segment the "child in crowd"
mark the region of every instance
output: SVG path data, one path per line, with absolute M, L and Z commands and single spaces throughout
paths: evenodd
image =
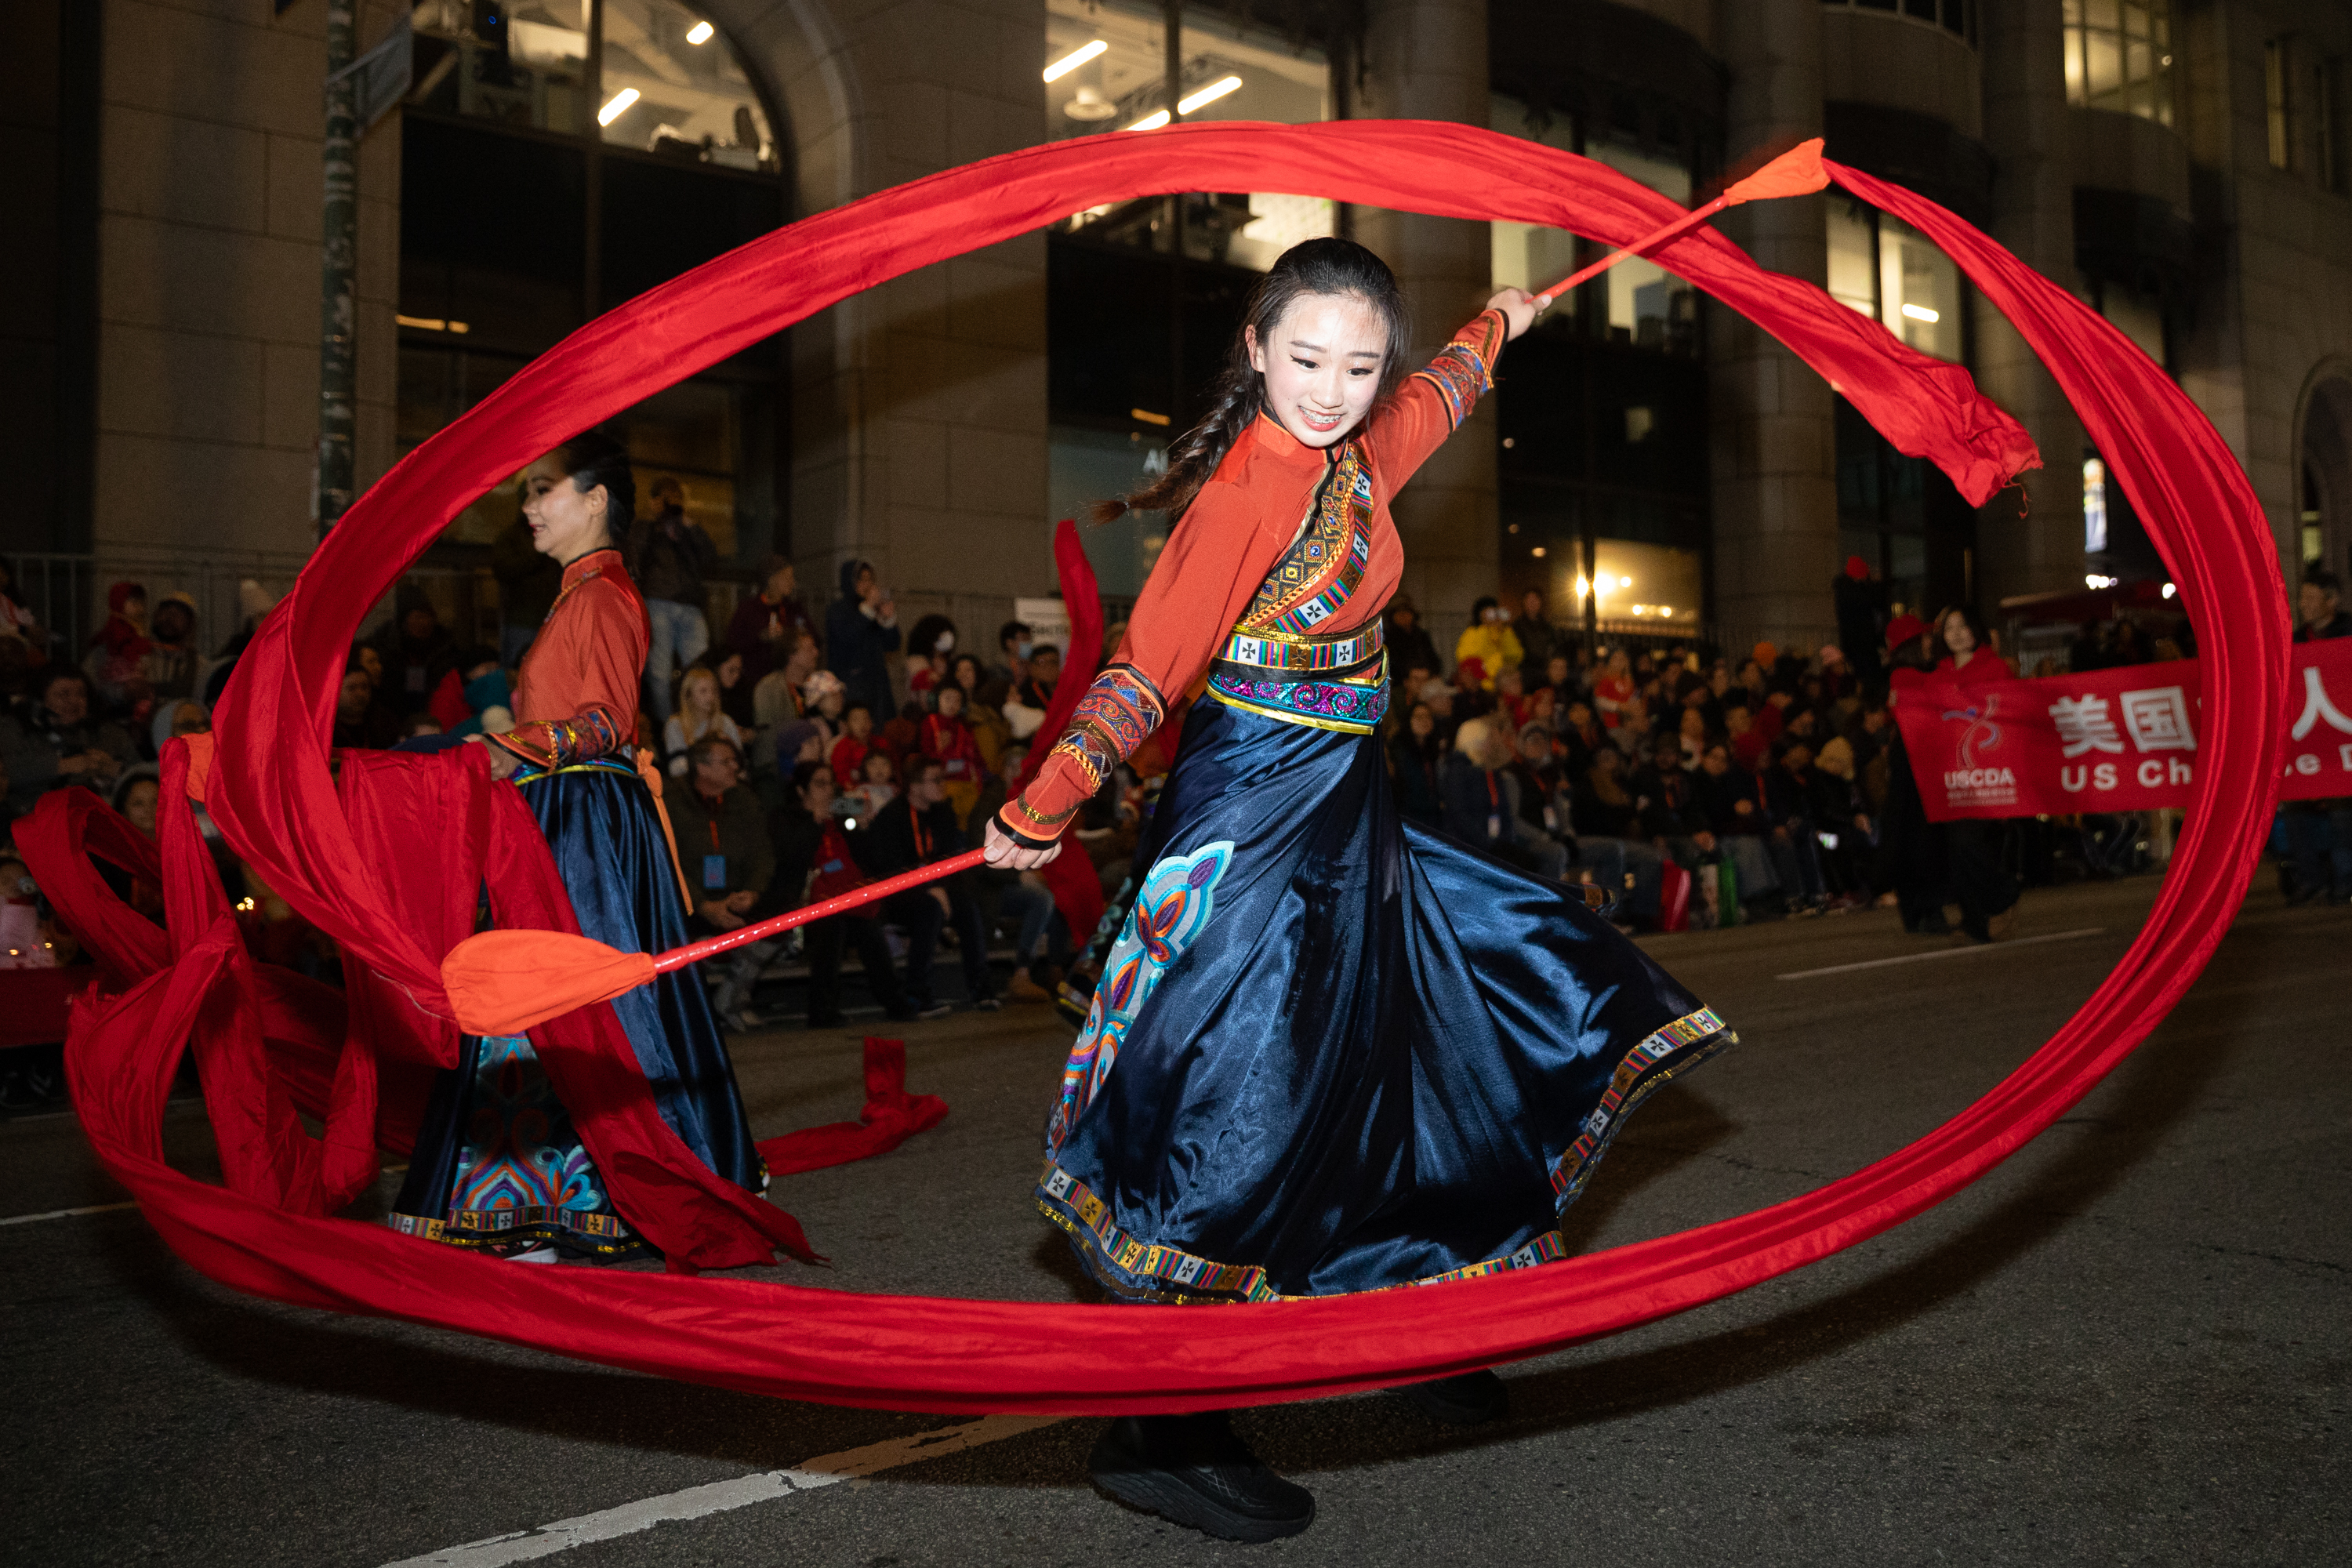
M 697 741 L 714 733 L 727 739 L 741 752 L 744 738 L 735 721 L 722 711 L 720 683 L 716 672 L 704 665 L 689 668 L 681 679 L 677 710 L 665 725 L 663 751 L 668 758 L 667 770 L 672 776 L 684 779 L 688 774 L 688 751 Z
M 919 744 L 922 756 L 940 763 L 942 791 L 955 811 L 960 827 L 968 827 L 970 816 L 978 799 L 979 784 L 985 772 L 977 738 L 962 717 L 966 691 L 951 681 L 937 689 L 937 710 L 923 721 Z
M 827 760 L 835 778 L 843 781 L 845 789 L 853 787 L 853 782 L 862 779 L 863 763 L 868 752 L 876 749 L 871 711 L 863 701 L 847 704 L 842 714 L 844 731 L 832 744 Z
M 860 764 L 860 783 L 852 793 L 863 803 L 860 817 L 869 822 L 898 795 L 895 767 L 889 754 L 878 746 L 866 751 Z

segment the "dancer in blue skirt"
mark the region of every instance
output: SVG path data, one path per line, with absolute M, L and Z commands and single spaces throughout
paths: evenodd
M 1176 446 L 1165 478 L 1119 504 L 1180 514 L 1114 660 L 1093 683 L 1038 775 L 988 826 L 990 858 L 1007 868 L 1041 863 L 1085 801 L 1160 722 L 1171 702 L 1206 678 L 1136 866 L 1149 868 L 1098 982 L 1050 1118 L 1039 1202 L 1094 1278 L 1117 1298 L 1139 1301 L 1249 1301 L 1387 1289 L 1538 1266 L 1566 1255 L 1558 1223 L 1629 1110 L 1654 1087 L 1734 1038 L 1720 1022 L 1588 906 L 1580 889 L 1538 879 L 1399 816 L 1376 733 L 1388 700 L 1381 616 L 1403 563 L 1390 500 L 1489 388 L 1501 347 L 1532 322 L 1532 298 L 1507 289 L 1425 367 L 1405 377 L 1406 310 L 1390 268 L 1355 243 L 1320 238 L 1286 253 L 1258 287 L 1208 418 Z M 1306 1528 L 1313 1498 L 1261 1465 L 1217 1414 L 1117 1420 L 1093 1455 L 1094 1479 L 1119 1499 L 1223 1537 L 1265 1540 Z M 1501 1413 L 1503 1384 L 1479 1372 L 1409 1391 L 1428 1414 L 1467 1423 Z

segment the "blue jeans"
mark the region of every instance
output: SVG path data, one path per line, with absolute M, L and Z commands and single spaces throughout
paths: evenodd
M 649 711 L 653 714 L 656 734 L 674 713 L 673 681 L 677 671 L 690 665 L 709 649 L 710 635 L 702 611 L 692 605 L 659 599 L 646 600 L 651 631 L 646 682 Z

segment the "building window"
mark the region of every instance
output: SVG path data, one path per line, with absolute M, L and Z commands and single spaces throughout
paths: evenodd
M 1563 319 L 1582 319 L 1591 336 L 1689 355 L 1697 353 L 1697 294 L 1688 283 L 1650 259 L 1630 257 L 1588 286 L 1573 309 L 1558 313 Z M 1620 123 L 1590 132 L 1568 118 L 1536 115 L 1516 100 L 1498 94 L 1490 96 L 1490 127 L 1499 132 L 1591 158 L 1686 207 L 1693 198 L 1694 179 L 1690 153 L 1640 133 L 1635 114 L 1623 114 Z M 1605 247 L 1563 230 L 1498 220 L 1490 225 L 1493 287 L 1545 289 L 1607 252 Z
M 1832 297 L 1858 312 L 1877 319 L 1910 347 L 1941 359 L 1958 363 L 1965 355 L 1959 272 L 1955 264 L 1920 233 L 1862 203 L 1832 195 L 1827 207 L 1828 289 Z
M 1825 6 L 1895 15 L 1929 26 L 1940 26 L 1945 31 L 1975 43 L 1976 37 L 1974 27 L 1976 5 L 1969 0 L 1822 0 Z
M 2170 0 L 2064 0 L 2063 23 L 2066 80 L 2069 104 L 2129 113 L 2169 127 L 2174 123 L 2172 92 L 2173 45 L 2170 22 Z

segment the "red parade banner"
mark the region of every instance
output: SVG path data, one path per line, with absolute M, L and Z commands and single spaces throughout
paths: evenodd
M 1948 672 L 1901 679 L 1889 698 L 1930 820 L 2126 812 L 2188 805 L 2200 764 L 2197 662 L 2190 659 L 2045 678 L 1963 683 Z M 2293 646 L 2280 794 L 2284 800 L 2352 795 L 2352 638 Z

